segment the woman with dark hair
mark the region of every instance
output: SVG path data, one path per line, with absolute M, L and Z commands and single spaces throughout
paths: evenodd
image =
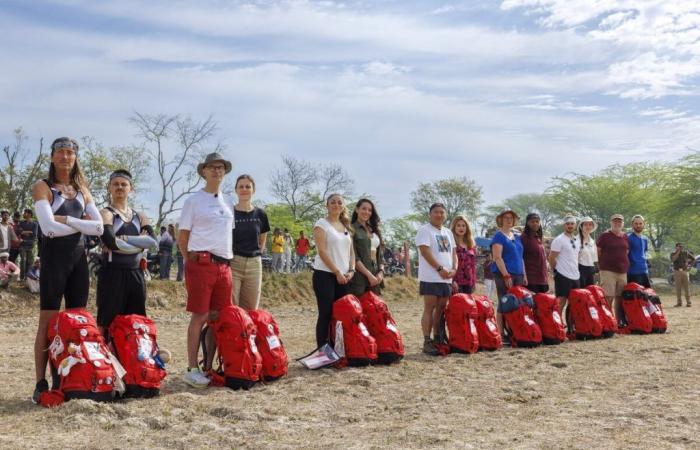
M 266 243 L 267 234 L 270 230 L 268 218 L 264 210 L 253 205 L 252 201 L 255 191 L 255 183 L 251 175 L 243 174 L 238 177 L 235 184 L 235 189 L 238 201 L 234 209 L 235 232 L 233 234 L 233 251 L 234 257 L 231 265 L 233 281 L 233 303 L 247 310 L 254 310 L 258 308 L 261 294 L 262 276 L 262 266 L 261 255 Z
M 580 242 L 580 251 L 578 260 L 580 277 L 580 287 L 584 287 L 595 284 L 594 276 L 596 269 L 595 265 L 598 263 L 598 257 L 596 243 L 593 234 L 597 229 L 597 225 L 591 217 L 585 217 L 580 222 L 578 228 L 578 235 Z
M 537 213 L 531 213 L 526 216 L 525 226 L 520 237 L 523 249 L 523 259 L 528 283 L 526 287 L 531 291 L 535 293 L 545 293 L 549 291 L 548 279 L 547 262 L 546 254 L 543 241 L 543 234 L 540 217 Z
M 78 164 L 79 145 L 74 139 L 63 137 L 55 140 L 51 145 L 50 164 L 48 178 L 36 182 L 32 189 L 37 218 L 43 235 L 41 252 L 42 270 L 40 281 L 40 314 L 34 349 L 36 376 L 36 385 L 32 401 L 37 404 L 41 393 L 49 388 L 46 378 L 46 368 L 48 361 L 48 353 L 47 331 L 49 320 L 61 309 L 61 302 L 64 297 L 66 309 L 85 307 L 88 299 L 89 285 L 89 273 L 84 244 L 83 235 L 100 236 L 103 232 L 103 225 L 101 215 L 94 202 Z
M 326 201 L 327 215 L 316 222 L 313 228 L 313 235 L 318 252 L 314 261 L 312 283 L 318 306 L 318 316 L 316 326 L 316 340 L 319 348 L 328 342 L 330 324 L 332 317 L 333 303 L 338 299 L 348 294 L 348 285 L 355 273 L 355 260 L 351 234 L 353 230 L 345 205 L 343 197 L 339 194 L 331 194 Z
M 383 286 L 384 269 L 383 260 L 383 242 L 380 230 L 380 218 L 372 201 L 364 198 L 358 201 L 352 215 L 351 221 L 353 229 L 353 244 L 355 255 L 355 265 L 357 273 L 352 279 L 348 286 L 349 292 L 354 295 L 358 296 L 370 290 L 379 295 Z
M 452 223 L 450 228 L 454 237 L 458 262 L 456 271 L 452 284 L 454 293 L 463 293 L 472 294 L 475 288 L 476 282 L 477 247 L 469 223 L 463 215 L 458 215 L 453 218 Z

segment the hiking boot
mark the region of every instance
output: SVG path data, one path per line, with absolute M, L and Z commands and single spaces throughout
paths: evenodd
M 439 353 L 432 340 L 428 341 L 425 341 L 422 349 L 423 353 L 433 356 L 437 356 Z
M 37 382 L 31 399 L 32 403 L 36 404 L 38 405 L 40 400 L 41 394 L 44 392 L 49 390 L 49 386 L 47 380 L 43 379 L 38 382 Z
M 681 302 L 677 302 L 674 306 L 675 307 L 681 307 L 683 306 Z
M 691 307 L 692 305 L 689 301 L 686 305 L 686 307 Z
M 183 377 L 183 381 L 188 385 L 195 388 L 204 388 L 208 386 L 210 382 L 210 380 L 207 376 L 203 374 L 199 368 L 188 368 L 185 373 Z

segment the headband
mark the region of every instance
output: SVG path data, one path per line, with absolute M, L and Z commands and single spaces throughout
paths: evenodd
M 77 152 L 79 147 L 76 141 L 72 139 L 68 138 L 60 138 L 55 141 L 52 145 L 52 152 L 59 149 L 64 148 L 68 148 L 73 150 Z
M 110 175 L 109 179 L 110 183 L 114 178 L 123 178 L 129 181 L 130 184 L 134 184 L 132 179 L 131 174 L 125 171 L 115 171 Z

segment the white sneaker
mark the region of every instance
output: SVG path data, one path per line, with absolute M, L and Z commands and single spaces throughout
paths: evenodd
M 210 382 L 210 380 L 207 376 L 203 374 L 199 368 L 188 368 L 185 373 L 183 377 L 183 381 L 190 386 L 196 388 L 204 388 L 208 386 Z

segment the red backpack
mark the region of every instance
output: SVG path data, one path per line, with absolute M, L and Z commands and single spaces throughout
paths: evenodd
M 592 294 L 597 305 L 598 311 L 602 326 L 602 337 L 608 338 L 611 337 L 618 332 L 618 328 L 617 321 L 608 302 L 606 301 L 604 290 L 599 285 L 590 285 L 585 288 Z
M 567 311 L 567 322 L 570 330 L 569 337 L 572 339 L 585 340 L 601 337 L 603 329 L 597 303 L 592 293 L 586 289 L 573 289 L 569 291 Z
M 256 345 L 262 357 L 262 374 L 265 381 L 272 381 L 286 375 L 288 371 L 288 357 L 282 342 L 279 336 L 279 327 L 271 314 L 264 310 L 255 310 L 247 312 L 257 328 L 256 341 Z
M 539 293 L 534 296 L 535 311 L 535 318 L 542 332 L 542 340 L 544 345 L 558 345 L 566 340 L 566 331 L 561 316 L 558 299 L 553 295 L 544 293 Z
M 648 288 L 645 291 L 649 300 L 648 310 L 649 310 L 652 321 L 652 333 L 665 333 L 667 329 L 668 323 L 662 307 L 660 298 L 654 289 Z
M 502 348 L 502 339 L 497 326 L 492 302 L 488 297 L 481 295 L 472 295 L 477 307 L 476 327 L 479 340 L 479 349 L 492 351 Z
M 511 344 L 512 347 L 534 347 L 539 346 L 542 342 L 542 333 L 540 328 L 535 321 L 533 317 L 532 305 L 534 305 L 531 292 L 521 286 L 515 286 L 510 289 L 508 293 L 500 299 L 500 304 L 506 329 L 509 331 Z
M 335 301 L 333 305 L 330 335 L 335 350 L 342 359 L 337 363 L 338 368 L 346 365 L 356 367 L 369 365 L 377 360 L 377 345 L 375 340 L 370 334 L 364 321 L 362 306 L 357 298 L 352 295 L 347 295 Z
M 367 291 L 359 298 L 366 321 L 367 328 L 376 341 L 378 357 L 377 364 L 390 364 L 398 361 L 402 359 L 405 353 L 403 340 L 396 324 L 385 302 L 377 295 L 371 291 Z
M 445 312 L 445 317 L 448 334 L 448 343 L 452 352 L 463 353 L 474 353 L 478 351 L 479 345 L 479 339 L 475 321 L 478 315 L 478 311 L 475 300 L 468 294 L 461 293 L 450 296 Z
M 57 372 L 60 378 L 60 389 L 65 400 L 78 399 L 91 399 L 97 401 L 111 401 L 114 397 L 114 386 L 116 375 L 109 353 L 102 336 L 92 315 L 83 308 L 76 308 L 59 312 L 50 321 L 48 327 L 49 353 L 50 363 Z
M 109 328 L 109 334 L 117 357 L 126 371 L 126 375 L 123 378 L 126 388 L 125 396 L 132 397 L 153 397 L 159 395 L 161 382 L 166 376 L 166 370 L 158 354 L 159 350 L 157 342 L 157 331 L 155 323 L 150 319 L 144 316 L 134 314 L 130 315 L 116 315 Z
M 653 326 L 653 322 L 649 308 L 649 300 L 644 287 L 636 283 L 629 283 L 623 288 L 622 299 L 622 304 L 626 325 L 623 331 L 634 334 L 648 334 L 652 332 Z
M 214 333 L 218 353 L 219 367 L 216 371 L 211 372 L 213 384 L 226 386 L 235 390 L 242 388 L 246 390 L 250 388 L 262 378 L 262 357 L 257 348 L 256 342 L 257 328 L 245 310 L 235 305 L 228 305 L 220 310 L 218 318 L 210 324 Z

